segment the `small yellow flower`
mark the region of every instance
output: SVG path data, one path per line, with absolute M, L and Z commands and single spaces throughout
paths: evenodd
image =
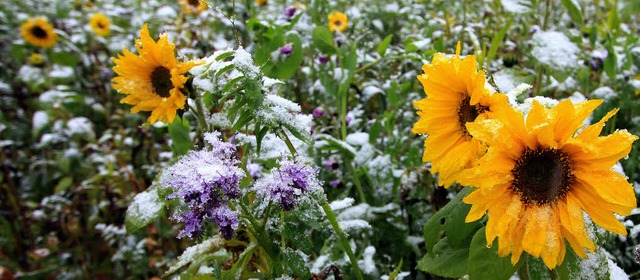
M 339 12 L 333 12 L 328 16 L 329 24 L 329 28 L 332 32 L 337 31 L 338 31 L 342 32 L 348 28 L 348 19 L 346 14 Z
M 477 71 L 477 62 L 475 56 L 469 55 L 463 59 L 459 57 L 460 47 L 459 44 L 455 55 L 448 58 L 442 53 L 436 53 L 431 63 L 423 66 L 424 73 L 417 77 L 423 86 L 427 98 L 414 102 L 420 117 L 412 129 L 413 133 L 429 135 L 424 143 L 423 162 L 432 162 L 431 170 L 432 174 L 439 173 L 439 185 L 448 187 L 456 182 L 456 177 L 465 169 L 472 167 L 473 163 L 483 155 L 486 150 L 486 145 L 472 137 L 467 130 L 466 125 L 475 121 L 487 119 L 492 112 L 503 106 L 509 106 L 505 94 L 491 94 L 485 87 L 485 76 L 484 71 Z
M 131 109 L 132 113 L 143 111 L 152 111 L 148 120 L 150 124 L 158 121 L 169 123 L 173 122 L 177 109 L 183 109 L 186 101 L 186 97 L 181 90 L 188 79 L 185 75 L 191 68 L 202 63 L 201 61 L 178 62 L 175 55 L 175 45 L 169 41 L 166 34 L 162 35 L 157 42 L 152 39 L 149 33 L 147 23 L 140 30 L 140 39 L 135 42 L 139 56 L 123 48 L 123 54 L 112 59 L 116 65 L 112 69 L 118 76 L 113 78 L 113 88 L 126 95 L 128 95 L 119 102 L 135 106 Z
M 44 65 L 45 60 L 44 56 L 38 53 L 32 53 L 28 58 L 29 65 L 30 64 L 34 66 L 40 66 Z
M 267 0 L 255 0 L 255 3 L 261 6 L 263 6 L 267 4 Z
M 89 23 L 94 33 L 99 36 L 105 37 L 109 35 L 110 31 L 110 27 L 111 23 L 108 17 L 101 13 L 96 13 L 90 18 L 90 22 Z
M 566 99 L 549 110 L 535 100 L 526 118 L 520 111 L 507 107 L 495 112 L 492 119 L 467 124 L 468 131 L 475 138 L 488 144 L 488 150 L 473 168 L 464 171 L 458 178 L 460 183 L 478 188 L 462 200 L 472 205 L 465 222 L 477 221 L 487 212 L 486 241 L 489 245 L 498 237 L 498 254 L 503 257 L 511 254 L 511 263 L 516 264 L 524 251 L 536 258 L 541 258 L 548 268 L 552 269 L 563 262 L 566 251 L 565 240 L 577 255 L 586 258 L 585 248 L 593 252 L 596 246 L 589 236 L 583 214 L 589 215 L 594 222 L 609 231 L 623 235 L 627 234 L 625 227 L 613 214 L 628 215 L 637 205 L 633 186 L 627 182 L 627 178 L 611 169 L 616 162 L 629 154 L 633 142 L 639 138 L 622 129 L 607 136 L 599 136 L 606 121 L 616 113 L 617 109 L 610 112 L 598 122 L 579 131 L 585 119 L 601 104 L 602 100 L 592 100 L 576 104 Z
M 57 35 L 54 31 L 53 26 L 49 24 L 47 19 L 43 17 L 37 17 L 35 18 L 31 18 L 21 25 L 21 34 L 25 41 L 32 45 L 38 47 L 47 48 L 52 46 L 56 43 L 57 39 Z
M 205 0 L 179 0 L 179 4 L 181 7 L 182 11 L 186 14 L 193 14 L 197 15 L 201 13 L 207 9 L 208 7 Z

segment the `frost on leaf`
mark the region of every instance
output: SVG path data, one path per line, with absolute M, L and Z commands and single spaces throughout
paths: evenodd
M 175 272 L 179 269 L 192 262 L 197 258 L 201 257 L 206 253 L 215 251 L 224 244 L 224 240 L 220 236 L 216 235 L 216 236 L 206 240 L 199 244 L 192 246 L 188 248 L 178 257 L 178 261 L 172 265 L 169 269 L 163 276 L 166 276 Z
M 129 233 L 137 230 L 145 226 L 160 215 L 163 207 L 163 203 L 159 196 L 157 187 L 152 186 L 149 190 L 139 193 L 135 196 L 133 201 L 127 210 L 125 223 L 127 231 Z

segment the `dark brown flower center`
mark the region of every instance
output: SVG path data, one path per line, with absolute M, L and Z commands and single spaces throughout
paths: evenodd
M 342 21 L 340 20 L 335 20 L 334 23 L 334 25 L 338 27 L 342 25 Z
M 470 97 L 468 96 L 462 100 L 458 108 L 458 115 L 459 125 L 463 132 L 466 137 L 472 137 L 469 133 L 466 128 L 466 123 L 475 121 L 478 116 L 490 108 L 479 105 L 481 104 L 470 105 Z
M 188 3 L 193 6 L 198 6 L 200 3 L 200 1 L 196 0 L 189 0 Z
M 165 97 L 165 98 L 170 96 L 170 90 L 174 87 L 171 81 L 171 76 L 170 71 L 166 68 L 160 66 L 153 70 L 151 74 L 151 83 L 155 94 L 161 97 Z
M 31 30 L 31 34 L 36 37 L 40 39 L 44 39 L 47 38 L 47 33 L 42 27 L 38 26 L 34 26 Z
M 98 21 L 97 26 L 101 29 L 105 28 L 105 26 L 102 21 Z
M 552 148 L 538 148 L 534 150 L 526 149 L 524 152 L 517 160 L 512 172 L 514 179 L 511 184 L 510 188 L 521 197 L 521 200 L 526 204 L 544 205 L 553 203 L 567 194 L 575 180 L 570 161 L 567 155 L 560 150 Z

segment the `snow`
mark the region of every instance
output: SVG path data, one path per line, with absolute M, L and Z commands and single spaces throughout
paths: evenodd
M 361 219 L 355 219 L 351 220 L 339 221 L 339 225 L 342 230 L 346 233 L 355 232 L 364 229 L 371 229 L 371 225 L 366 221 Z
M 151 188 L 144 192 L 138 193 L 134 198 L 134 200 L 129 207 L 127 211 L 127 216 L 131 216 L 135 217 L 138 221 L 148 221 L 154 218 L 156 214 L 160 211 L 163 205 L 159 196 L 157 188 Z
M 609 269 L 610 276 L 610 280 L 630 280 L 629 275 L 626 274 L 615 262 L 610 259 L 607 259 L 607 261 Z
M 85 117 L 76 117 L 69 120 L 66 125 L 68 130 L 64 132 L 69 136 L 76 135 L 87 135 L 91 137 L 94 137 L 93 125 L 90 120 Z
M 578 67 L 578 55 L 579 49 L 575 44 L 571 42 L 567 36 L 562 33 L 555 31 L 544 31 L 542 32 L 537 32 L 533 35 L 532 40 L 533 47 L 532 52 L 533 56 L 540 62 L 557 71 L 564 71 Z
M 376 252 L 376 251 L 375 247 L 371 246 L 367 246 L 369 247 L 366 247 L 363 253 L 363 259 L 362 261 L 358 261 L 358 265 L 362 268 L 362 272 L 365 274 L 376 276 L 378 273 L 377 269 L 375 265 L 375 262 L 373 258 Z
M 214 248 L 224 245 L 224 241 L 218 235 L 206 240 L 199 244 L 189 247 L 178 257 L 178 261 L 172 265 L 169 269 L 165 274 L 167 275 L 172 273 L 176 271 L 186 265 L 190 263 L 194 258 L 194 257 L 199 256 L 209 251 Z
M 74 74 L 73 68 L 68 66 L 60 66 L 56 64 L 57 65 L 54 65 L 52 70 L 49 74 L 50 77 L 54 79 L 68 79 L 73 78 Z
M 232 63 L 242 72 L 249 78 L 253 79 L 259 76 L 260 71 L 258 67 L 254 63 L 252 58 L 250 54 L 241 47 L 236 50 Z
M 512 13 L 520 14 L 522 13 L 526 13 L 530 11 L 530 7 L 527 7 L 528 1 L 512 0 L 501 0 L 502 5 L 505 11 Z
M 619 96 L 614 92 L 614 90 L 609 87 L 603 86 L 605 87 L 600 87 L 591 92 L 591 97 L 593 98 L 602 99 L 606 101 L 610 101 L 615 99 Z
M 362 91 L 362 96 L 365 101 L 369 99 L 374 95 L 378 93 L 384 94 L 384 91 L 381 89 L 375 86 L 366 86 Z
M 177 17 L 177 13 L 175 9 L 174 9 L 169 5 L 165 5 L 157 10 L 156 12 L 156 16 L 159 18 L 175 18 Z
M 330 206 L 333 211 L 344 209 L 352 206 L 355 200 L 354 199 L 350 197 L 347 197 L 341 200 L 337 200 L 330 203 Z
M 369 143 L 369 134 L 364 132 L 358 132 L 347 135 L 346 140 L 347 143 L 351 145 L 359 146 L 363 146 Z
M 33 116 L 32 120 L 33 130 L 37 131 L 43 128 L 48 124 L 49 120 L 47 113 L 43 111 L 36 111 Z

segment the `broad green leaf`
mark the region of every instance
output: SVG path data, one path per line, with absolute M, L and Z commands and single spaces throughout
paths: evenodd
M 284 233 L 287 241 L 292 243 L 292 247 L 298 249 L 302 252 L 308 255 L 312 255 L 314 253 L 313 246 L 311 242 L 307 233 L 305 232 L 306 228 L 306 224 L 299 225 L 297 226 L 291 223 L 285 223 L 285 229 Z
M 583 24 L 583 19 L 578 2 L 577 1 L 569 0 L 561 0 L 562 5 L 566 8 L 573 22 L 578 26 L 582 26 Z
M 251 110 L 245 110 L 240 116 L 233 126 L 232 130 L 238 130 L 246 125 L 252 120 L 254 116 L 254 112 Z
M 578 264 L 579 259 L 577 255 L 576 256 L 571 247 L 567 243 L 566 250 L 566 254 L 562 264 L 557 267 L 556 270 L 560 279 L 571 279 L 571 275 L 577 273 L 580 269 L 579 262 Z
M 75 67 L 80 61 L 80 60 L 79 56 L 66 52 L 57 52 L 52 54 L 52 61 L 57 64 L 66 66 Z
M 160 197 L 158 191 L 159 187 L 155 183 L 147 190 L 136 195 L 133 201 L 128 207 L 125 218 L 125 224 L 127 232 L 131 233 L 145 226 L 155 219 L 160 216 L 163 210 L 164 202 L 163 204 L 164 199 Z
M 608 53 L 607 57 L 605 59 L 603 67 L 607 75 L 611 80 L 615 80 L 615 78 L 617 67 L 617 56 L 613 46 L 613 39 L 611 34 L 607 34 L 607 39 L 606 46 Z
M 377 48 L 377 52 L 380 56 L 384 56 L 388 47 L 392 40 L 393 36 L 393 34 L 390 34 L 384 38 L 378 46 Z
M 468 269 L 470 280 L 479 279 L 509 279 L 517 270 L 522 261 L 513 266 L 510 261 L 510 257 L 499 257 L 497 251 L 497 241 L 495 240 L 490 248 L 487 247 L 486 242 L 486 235 L 485 228 L 482 228 L 476 232 L 471 242 L 468 264 Z
M 331 32 L 327 27 L 323 26 L 318 26 L 313 29 L 312 34 L 312 39 L 315 46 L 317 48 L 322 52 L 326 54 L 331 54 L 336 53 L 336 48 L 333 40 L 333 36 Z
M 311 276 L 310 270 L 306 265 L 306 263 L 302 257 L 297 253 L 290 249 L 284 250 L 284 259 L 287 265 L 294 273 L 300 279 L 309 279 Z
M 513 21 L 513 17 L 510 17 L 506 24 L 503 27 L 492 39 L 491 41 L 491 45 L 485 60 L 486 64 L 484 65 L 489 65 L 494 58 L 500 45 L 504 39 L 507 31 L 509 30 L 509 28 Z
M 298 70 L 302 64 L 303 59 L 303 55 L 302 42 L 299 36 L 294 33 L 290 33 L 285 39 L 285 44 L 291 44 L 292 48 L 292 53 L 282 61 L 269 61 L 270 68 L 265 67 L 264 70 L 266 75 L 274 78 L 281 79 L 287 79 L 294 75 Z
M 71 186 L 73 182 L 73 178 L 71 177 L 63 177 L 58 183 L 55 188 L 55 191 L 56 193 L 61 192 L 66 190 Z
M 426 272 L 444 277 L 456 278 L 461 277 L 467 274 L 467 263 L 469 255 L 469 247 L 457 248 L 452 248 L 449 244 L 448 239 L 445 237 L 436 244 L 434 248 L 434 255 L 426 254 L 420 261 L 417 266 L 417 268 Z
M 462 190 L 446 205 L 432 216 L 425 224 L 423 233 L 427 252 L 427 255 L 432 255 L 434 252 L 434 246 L 441 238 L 440 234 L 444 229 L 444 225 L 449 215 L 458 204 L 463 203 L 461 199 L 468 194 L 471 190 L 471 188 L 467 187 Z
M 193 148 L 193 144 L 189 136 L 190 129 L 189 124 L 187 120 L 178 116 L 177 116 L 172 123 L 168 125 L 169 134 L 172 140 L 172 149 L 175 155 L 184 155 Z
M 453 209 L 445 219 L 444 229 L 447 236 L 452 247 L 456 247 L 463 246 L 464 241 L 470 238 L 475 231 L 481 226 L 480 220 L 469 223 L 465 223 L 465 219 L 471 207 L 471 205 L 461 202 L 454 205 Z

